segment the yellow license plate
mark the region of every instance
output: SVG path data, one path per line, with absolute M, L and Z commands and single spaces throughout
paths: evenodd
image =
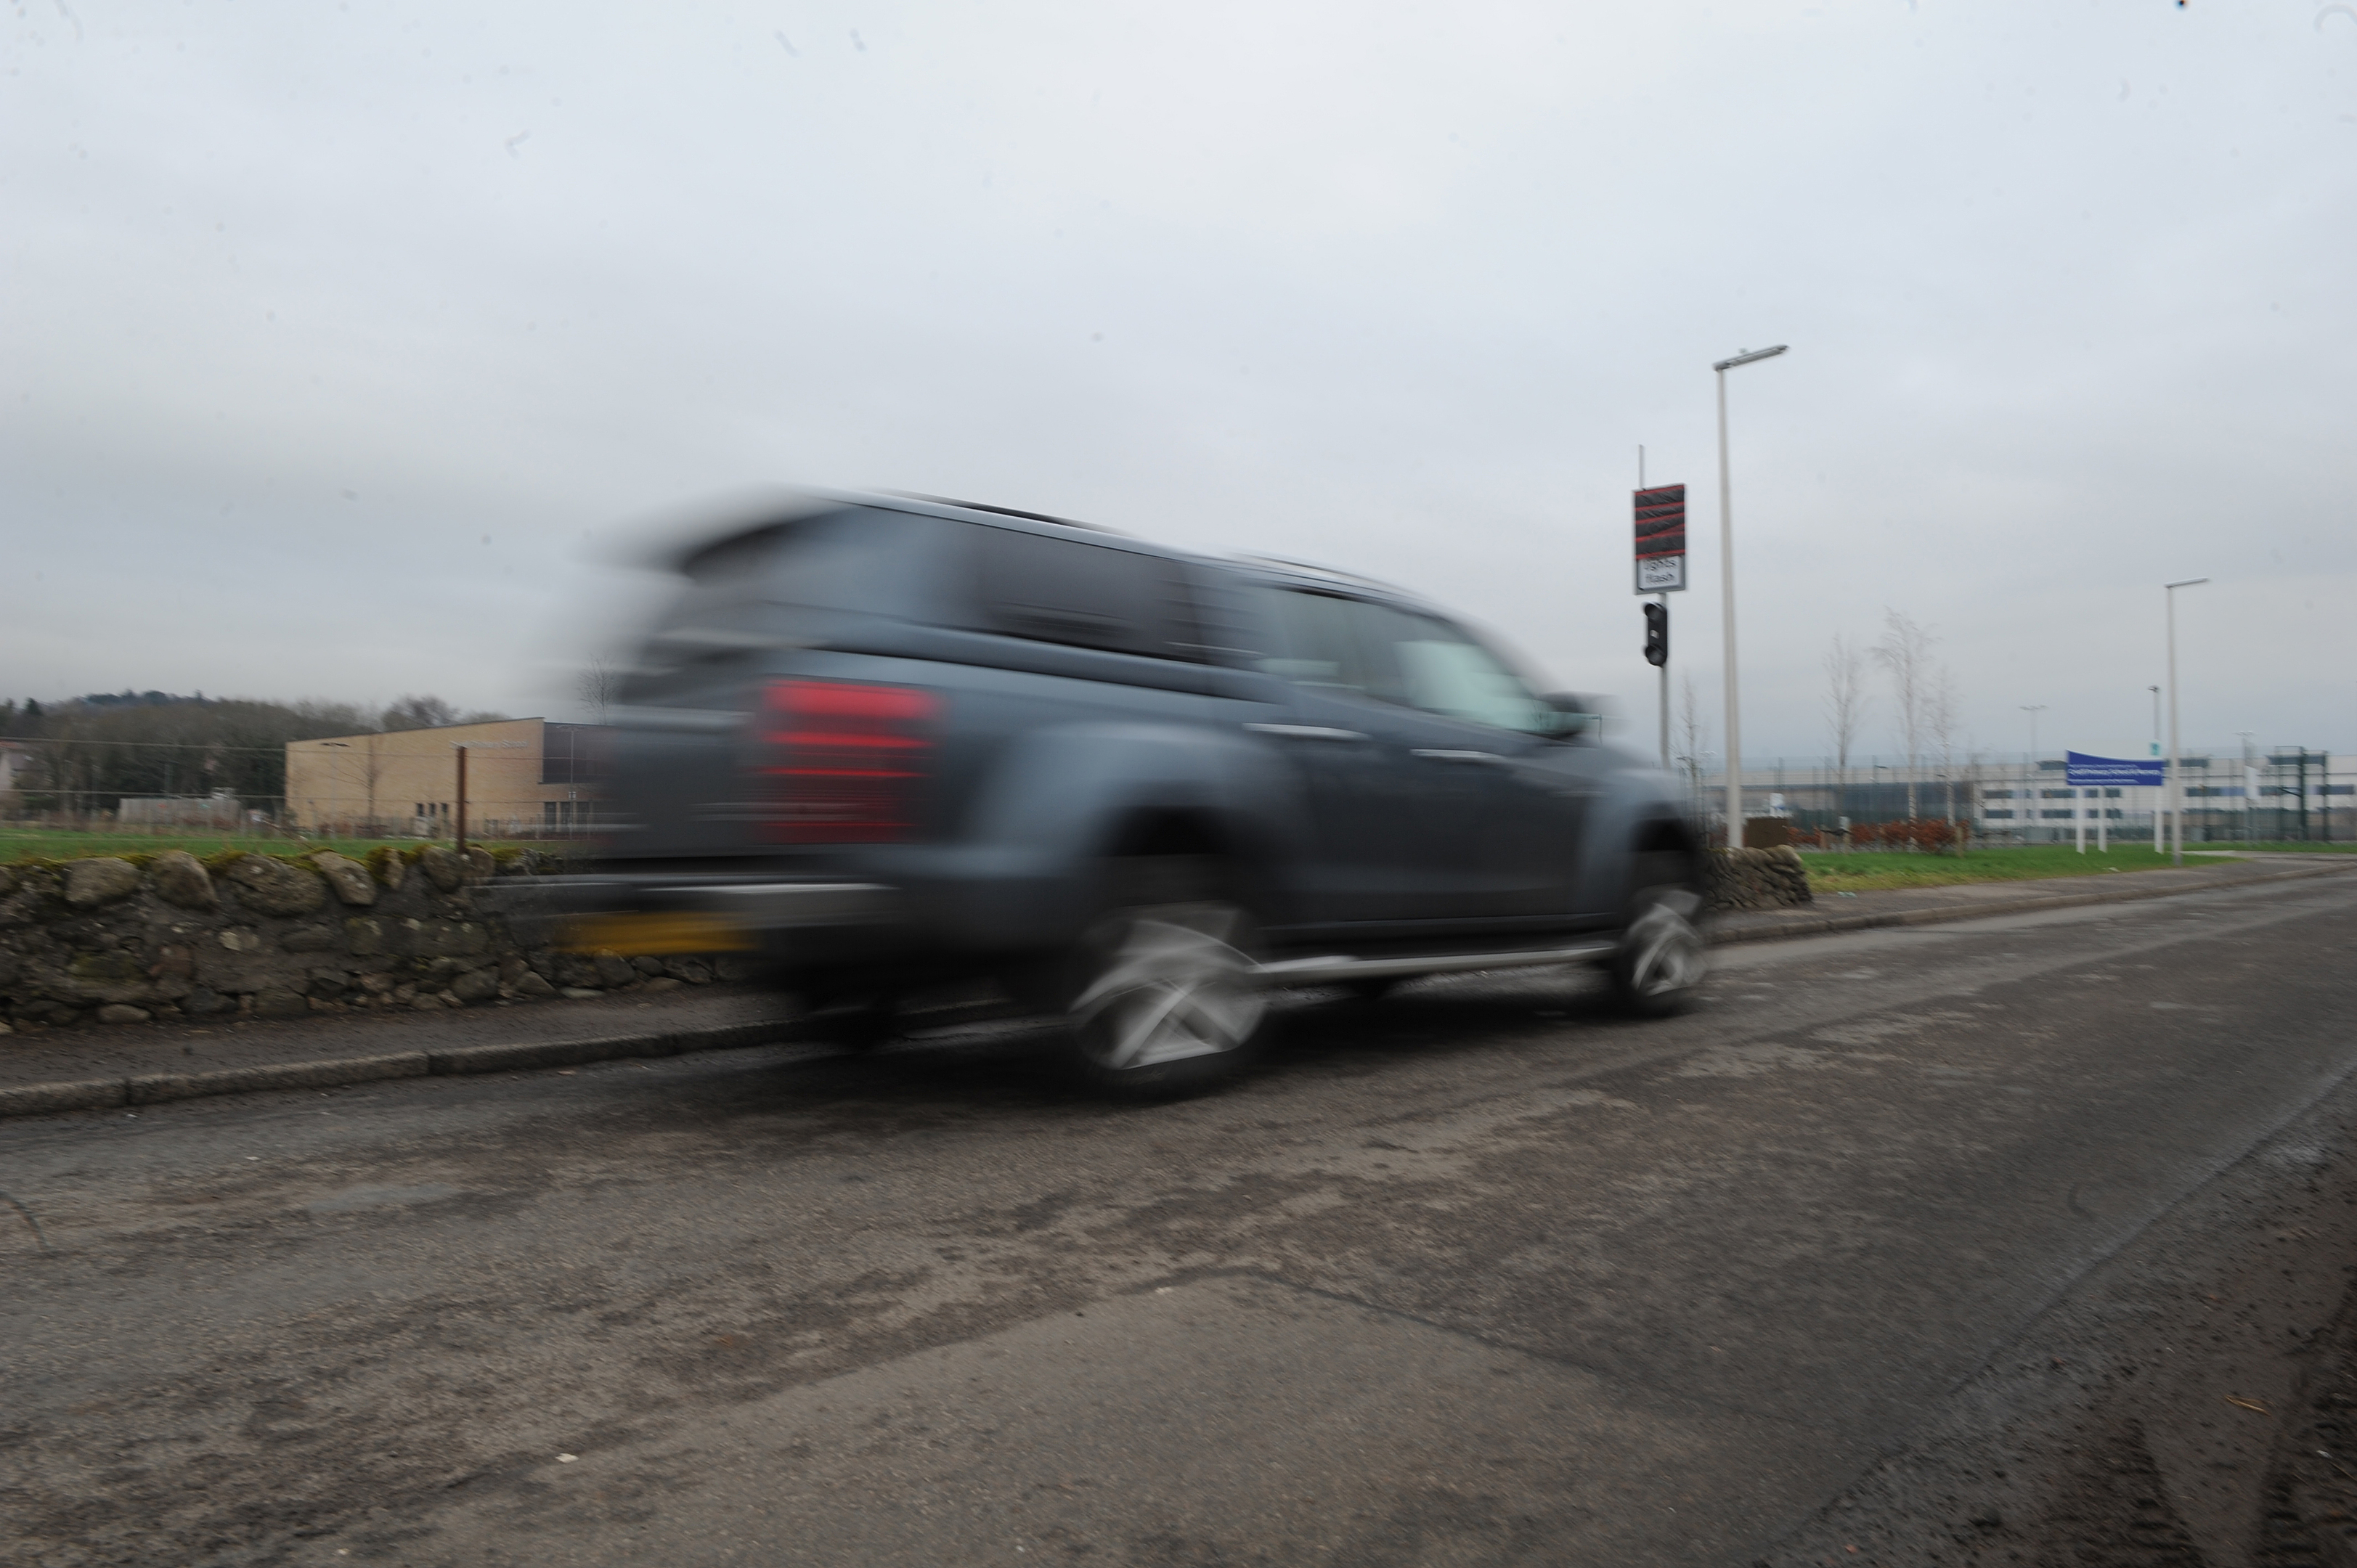
M 757 945 L 748 932 L 720 917 L 696 912 L 658 912 L 578 917 L 567 921 L 561 947 L 565 950 L 586 953 L 603 950 L 624 955 L 658 955 L 751 950 Z

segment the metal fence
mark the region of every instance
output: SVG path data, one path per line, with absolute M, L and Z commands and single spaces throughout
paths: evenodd
M 2050 843 L 2073 840 L 2084 822 L 2086 835 L 2150 840 L 2163 791 L 2150 787 L 2072 788 L 2065 781 L 2065 758 L 2057 757 L 1961 759 L 1951 765 L 1870 757 L 1841 766 L 1829 759 L 1786 759 L 1746 765 L 1741 780 L 1745 815 L 1787 818 L 1795 827 L 1821 831 L 1853 823 L 1927 819 L 1969 822 L 1975 836 L 1988 842 Z M 2229 756 L 2188 756 L 2184 760 L 2184 838 L 2187 843 L 2357 843 L 2357 760 L 2297 746 Z M 1725 778 L 1722 763 L 1680 758 L 1679 771 L 1704 813 L 1723 817 Z
M 0 791 L 0 833 L 101 835 L 135 839 L 232 838 L 264 840 L 450 840 L 456 835 L 456 813 L 432 802 L 425 813 L 336 816 L 297 822 L 289 816 L 284 798 L 254 796 L 123 797 L 97 791 L 19 789 Z M 470 841 L 572 841 L 594 835 L 601 829 L 596 801 L 469 800 L 465 829 Z

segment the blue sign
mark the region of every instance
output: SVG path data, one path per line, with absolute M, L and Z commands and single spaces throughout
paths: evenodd
M 2139 786 L 2158 787 L 2165 783 L 2165 760 L 2158 757 L 2139 758 L 2115 758 L 2066 751 L 2066 782 L 2072 787 L 2102 786 L 2115 787 Z

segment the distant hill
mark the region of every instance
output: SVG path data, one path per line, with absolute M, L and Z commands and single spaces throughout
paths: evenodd
M 136 693 L 127 689 L 119 693 L 91 693 L 70 700 L 59 706 L 79 705 L 92 708 L 149 707 L 182 704 L 202 704 L 210 701 L 200 693 L 190 695 L 180 695 L 153 690 Z

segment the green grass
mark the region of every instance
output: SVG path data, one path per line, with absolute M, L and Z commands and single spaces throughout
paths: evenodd
M 0 864 L 19 860 L 65 860 L 102 855 L 156 854 L 169 850 L 185 850 L 201 858 L 233 851 L 289 856 L 328 849 L 360 860 L 378 847 L 412 848 L 425 841 L 407 839 L 306 839 L 279 835 L 247 835 L 197 832 L 111 832 L 29 829 L 0 829 Z M 502 841 L 472 841 L 496 852 L 509 846 Z
M 2274 853 L 2357 853 L 2357 843 L 2343 842 L 2326 843 L 2288 841 L 2244 843 L 2225 843 L 2197 844 L 2189 841 L 2187 847 L 2189 854 L 2197 848 L 2206 850 L 2240 850 Z
M 2169 854 L 2155 854 L 2147 843 L 2132 846 L 2115 845 L 2101 854 L 2092 845 L 2083 855 L 2068 844 L 2008 847 L 1971 851 L 1962 855 L 1875 851 L 1848 854 L 1801 851 L 1813 890 L 1820 894 L 1871 891 L 2165 869 L 2173 864 Z M 2216 864 L 2211 857 L 2189 854 L 2187 865 Z M 2217 844 L 2187 848 L 2244 848 L 2255 846 Z

